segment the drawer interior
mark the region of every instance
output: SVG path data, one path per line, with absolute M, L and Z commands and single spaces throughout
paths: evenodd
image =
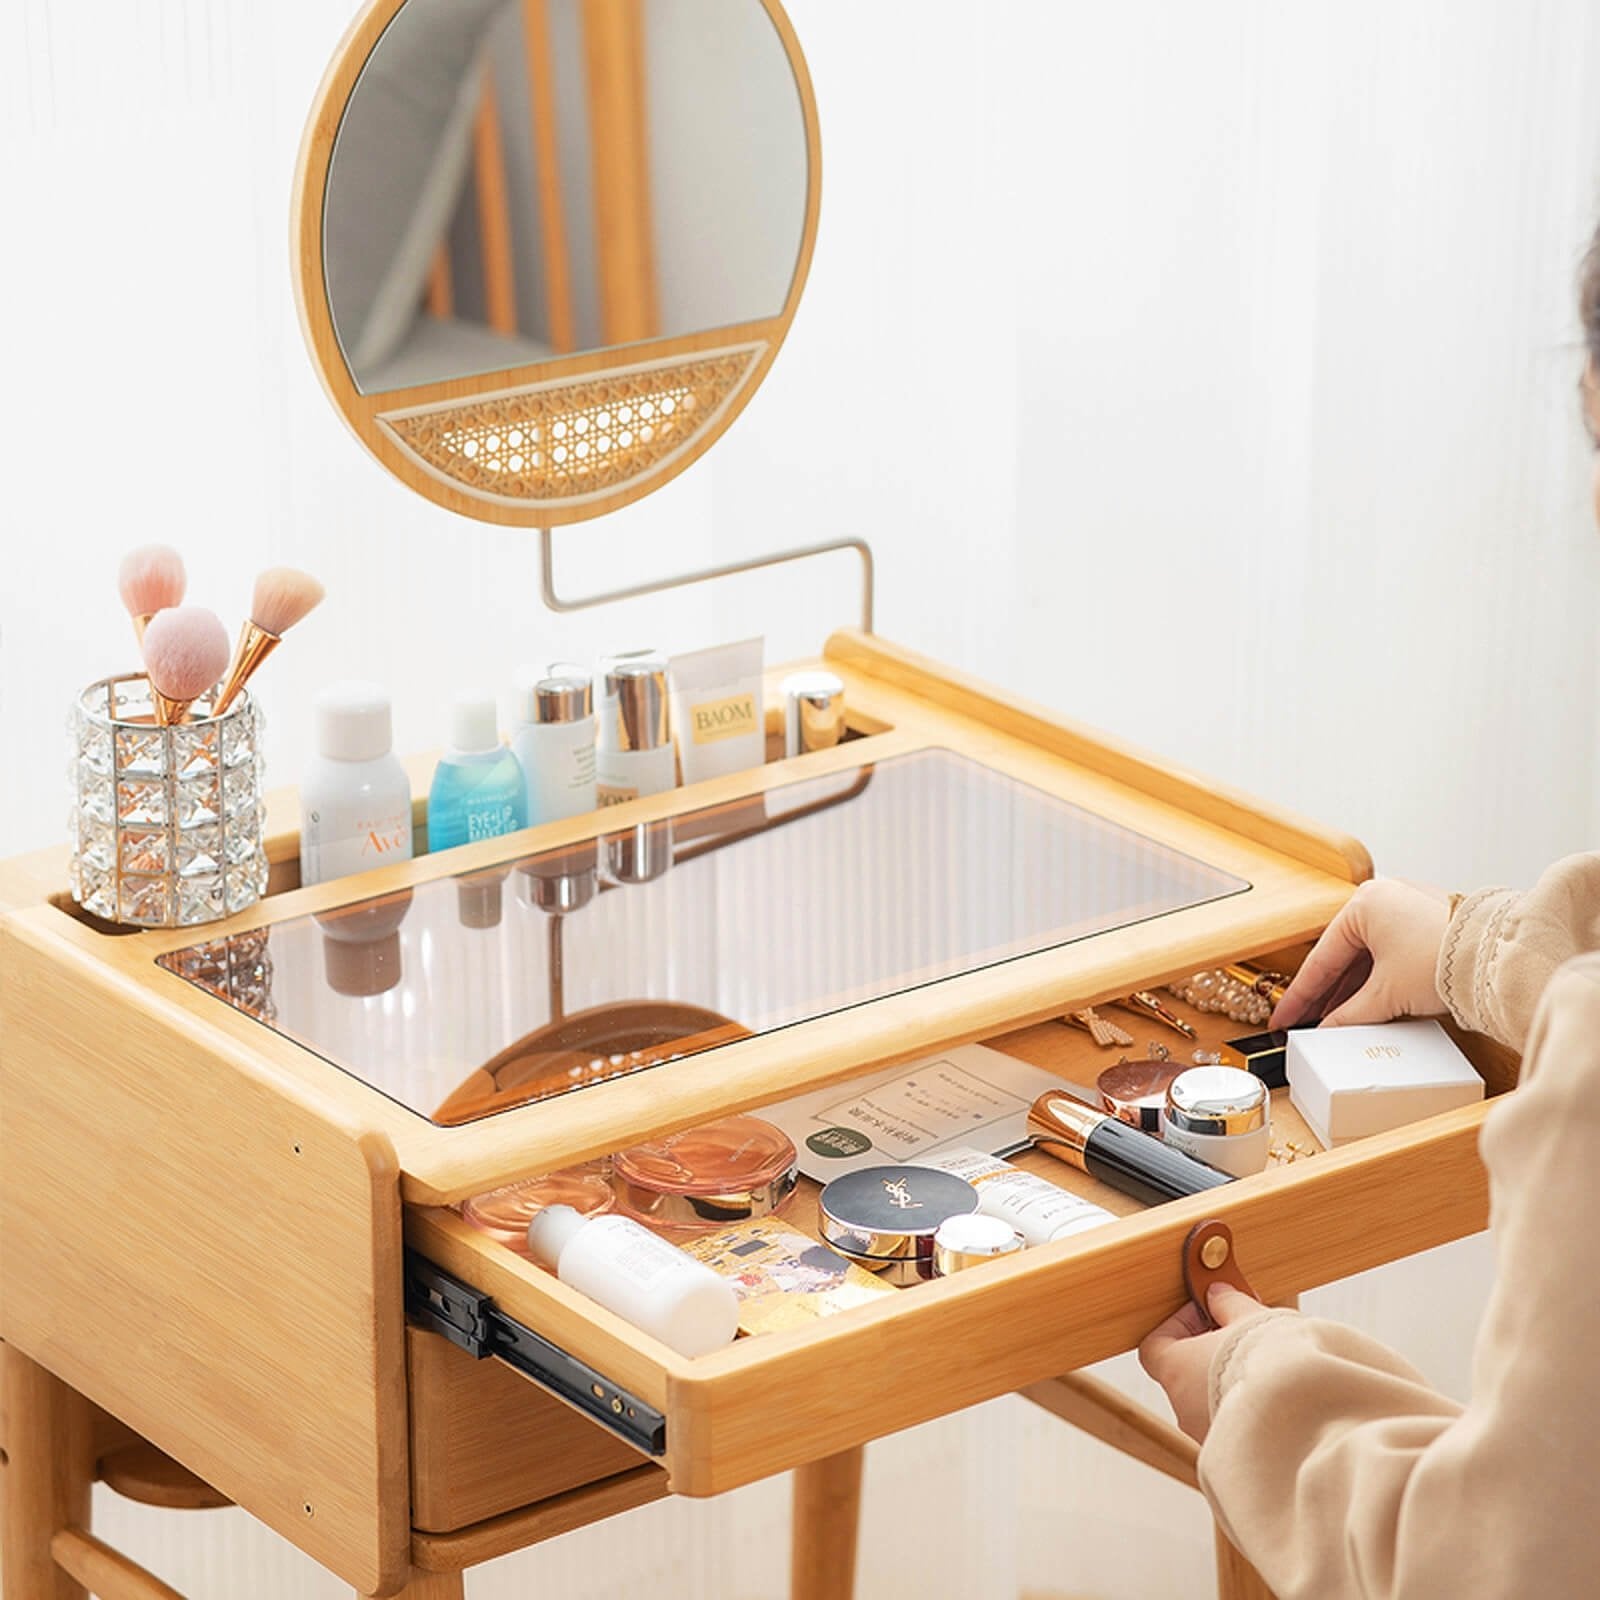
M 1339 1277 L 1338 1232 L 1347 1225 L 1357 1257 L 1361 1229 L 1343 1195 L 1412 1194 L 1432 1241 L 1481 1226 L 1481 1195 L 1459 1173 L 1476 1164 L 1472 1147 L 1482 1106 L 1325 1153 L 1281 1089 L 1273 1092 L 1273 1159 L 1266 1172 L 1203 1196 L 1149 1208 L 1041 1151 L 1028 1150 L 1009 1160 L 1102 1206 L 1118 1221 L 946 1280 L 914 1284 L 803 1329 L 742 1337 L 712 1356 L 686 1361 L 560 1283 L 519 1254 L 465 1223 L 452 1207 L 407 1207 L 409 1247 L 495 1298 L 501 1310 L 586 1361 L 666 1419 L 665 1463 L 679 1492 L 716 1492 L 764 1472 L 707 1457 L 706 1422 L 753 1453 L 779 1405 L 787 1427 L 830 1415 L 829 1390 L 862 1390 L 872 1422 L 856 1435 L 833 1420 L 818 1429 L 827 1438 L 873 1437 L 988 1395 L 964 1395 L 986 1333 L 1000 1315 L 1040 1318 L 1070 1314 L 1076 1360 L 1052 1357 L 1053 1340 L 1040 1322 L 1031 1363 L 1024 1320 L 1010 1384 L 995 1370 L 993 1394 L 1122 1350 L 1180 1300 L 1177 1244 L 1193 1223 L 1209 1215 L 1245 1216 L 1265 1239 L 1273 1231 L 1274 1191 L 1292 1191 L 1297 1201 L 1285 1225 L 1297 1239 L 1309 1225 L 1333 1229 L 1320 1262 L 1300 1255 L 1284 1275 L 1289 1248 L 1257 1249 L 1248 1228 L 1235 1221 L 1242 1264 L 1265 1294 L 1288 1292 L 1330 1263 Z M 1104 1067 L 1159 1042 L 1177 1059 L 1255 1030 L 1217 1015 L 1204 1015 L 1164 994 L 1172 1009 L 1195 1027 L 1199 1039 L 1189 1042 L 1151 1019 L 1113 1012 L 1135 1037 L 1133 1048 L 1102 1048 L 1078 1030 L 1051 1020 L 994 1037 L 986 1042 L 1089 1090 Z M 1450 1152 L 1449 1170 L 1461 1186 L 1449 1218 L 1435 1215 L 1430 1197 L 1414 1192 L 1419 1150 L 1434 1144 Z M 818 1185 L 803 1177 L 783 1219 L 816 1237 Z M 927 1392 L 892 1381 L 871 1382 L 871 1366 L 892 1347 L 882 1378 L 907 1360 L 929 1369 Z M 1506 1061 L 1464 1040 L 1493 1090 L 1507 1086 Z M 1264 964 L 1290 971 L 1305 952 L 1303 945 L 1262 959 Z M 1106 1307 L 1103 1325 L 1069 1313 L 1098 1301 Z

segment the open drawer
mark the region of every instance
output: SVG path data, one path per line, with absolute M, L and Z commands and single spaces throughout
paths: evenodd
M 12 863 L 0 876 L 0 938 L 0 1334 L 367 1593 L 404 1573 L 416 1505 L 489 1515 L 552 1484 L 541 1464 L 475 1466 L 472 1495 L 433 1494 L 470 1457 L 475 1435 L 441 1436 L 414 1420 L 469 1411 L 491 1432 L 504 1389 L 416 1355 L 434 1293 L 495 1319 L 515 1365 L 630 1441 L 596 1450 L 585 1471 L 656 1459 L 677 1493 L 708 1495 L 1124 1350 L 1180 1301 L 1179 1242 L 1202 1216 L 1227 1217 L 1257 1287 L 1279 1296 L 1483 1227 L 1487 1203 L 1475 1149 L 1481 1106 L 1148 1211 L 1096 1192 L 1119 1222 L 792 1332 L 754 1337 L 690 1362 L 469 1228 L 451 1208 L 470 1195 L 971 1040 L 987 1040 L 1078 1082 L 1093 1081 L 1092 1047 L 1050 1019 L 1229 958 L 1295 958 L 1371 869 L 1361 846 L 1026 707 L 874 639 L 847 633 L 829 641 L 825 663 L 843 676 L 857 737 L 839 747 L 331 884 L 297 886 L 292 830 L 272 839 L 275 893 L 226 924 L 113 936 L 62 907 L 63 861 Z M 586 981 L 623 971 L 631 993 L 692 1018 L 583 1054 L 615 998 L 556 987 L 579 969 L 551 928 L 583 898 L 597 857 L 606 889 L 590 896 Z M 649 958 L 631 968 L 614 936 L 631 903 Z M 1095 1193 L 1092 1181 L 1041 1155 L 1024 1160 L 1052 1180 Z M 757 896 L 724 866 L 743 852 L 765 862 Z M 1493 1088 L 1509 1086 L 1515 1066 L 1474 1046 Z M 397 947 L 416 983 L 388 981 Z M 739 989 L 762 956 L 769 979 Z
M 443 1290 L 460 1329 L 476 1318 L 484 1347 L 551 1389 L 665 1467 L 674 1493 L 712 1495 L 1127 1350 L 1183 1300 L 1181 1245 L 1191 1226 L 1213 1216 L 1229 1221 L 1252 1281 L 1269 1299 L 1286 1296 L 1483 1228 L 1488 1198 L 1475 1147 L 1483 1104 L 1332 1151 L 1321 1151 L 1281 1089 L 1273 1096 L 1274 1145 L 1317 1152 L 1202 1196 L 1148 1208 L 1039 1151 L 1011 1158 L 1018 1164 L 1107 1208 L 1117 1221 L 954 1277 L 912 1286 L 800 1330 L 747 1337 L 712 1355 L 688 1361 L 605 1311 L 443 1207 L 407 1207 L 406 1234 L 414 1274 L 412 1305 L 427 1319 L 426 1285 Z M 1115 1056 L 1058 1023 L 1045 1023 L 989 1041 L 1072 1082 L 1087 1083 Z M 1174 1004 L 1209 1046 L 1242 1029 Z M 804 1179 L 787 1220 L 814 1233 L 817 1185 Z M 1462 1039 L 1493 1079 L 1505 1063 Z

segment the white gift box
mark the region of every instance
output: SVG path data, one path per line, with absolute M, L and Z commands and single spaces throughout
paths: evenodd
M 1292 1103 L 1324 1146 L 1335 1146 L 1481 1100 L 1485 1089 L 1479 1075 L 1436 1020 L 1414 1020 L 1387 1024 L 1294 1030 L 1288 1036 L 1285 1067 Z

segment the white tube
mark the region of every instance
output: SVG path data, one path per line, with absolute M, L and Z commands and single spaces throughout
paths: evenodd
M 687 784 L 759 766 L 766 760 L 765 719 L 763 697 L 763 639 L 757 638 L 672 657 L 669 666 L 673 716 L 683 783 Z
M 1110 1212 L 1030 1172 L 972 1147 L 953 1147 L 917 1158 L 915 1164 L 953 1174 L 972 1184 L 979 1194 L 979 1213 L 1011 1223 L 1029 1246 L 1049 1243 L 1114 1219 Z

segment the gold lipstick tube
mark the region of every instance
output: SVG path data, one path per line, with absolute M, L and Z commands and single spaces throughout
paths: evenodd
M 1244 965 L 1235 963 L 1225 965 L 1223 969 L 1226 975 L 1249 988 L 1254 993 L 1267 999 L 1275 1006 L 1280 1003 L 1287 991 L 1287 986 L 1276 981 L 1276 976 Z
M 1061 1091 L 1048 1091 L 1034 1102 L 1026 1122 L 1029 1135 L 1037 1147 L 1144 1203 L 1151 1204 L 1202 1192 L 1234 1180 L 1228 1175 L 1202 1163 Z

